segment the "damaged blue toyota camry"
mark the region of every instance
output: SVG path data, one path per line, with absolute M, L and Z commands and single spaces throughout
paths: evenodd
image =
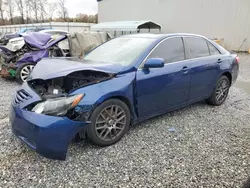
M 229 52 L 212 41 L 200 35 L 186 34 L 168 34 L 164 35 L 146 34 L 136 34 L 116 38 L 105 43 L 94 49 L 82 59 L 72 58 L 60 58 L 44 59 L 38 63 L 25 83 L 17 90 L 11 105 L 10 120 L 13 132 L 19 139 L 42 156 L 53 159 L 65 160 L 69 143 L 76 137 L 86 137 L 94 144 L 102 147 L 111 145 L 119 141 L 129 129 L 130 124 L 139 122 L 144 120 L 182 107 L 205 99 L 208 104 L 218 106 L 224 103 L 228 95 L 230 87 L 237 79 L 239 67 L 239 59 L 237 55 Z

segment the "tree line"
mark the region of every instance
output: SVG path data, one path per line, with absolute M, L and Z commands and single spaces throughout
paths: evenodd
M 75 18 L 70 18 L 68 12 L 66 5 L 66 0 L 58 0 L 52 3 L 47 0 L 0 0 L 0 25 L 26 24 L 33 23 L 49 22 L 53 21 L 58 22 L 80 22 L 93 23 L 97 23 L 98 15 L 89 15 L 81 13 L 77 14 Z M 57 13 L 57 17 L 55 19 L 54 17 Z

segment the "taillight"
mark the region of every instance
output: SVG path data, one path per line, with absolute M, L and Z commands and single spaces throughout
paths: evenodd
M 236 63 L 239 63 L 240 61 L 240 59 L 238 55 L 236 58 Z

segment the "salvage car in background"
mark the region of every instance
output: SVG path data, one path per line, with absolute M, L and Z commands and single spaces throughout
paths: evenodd
M 13 52 L 15 52 L 21 49 L 25 44 L 24 38 L 22 37 L 18 37 L 16 38 L 10 39 L 6 46 L 6 48 Z M 66 31 L 53 29 L 45 29 L 38 32 L 40 33 L 44 33 L 52 35 L 53 37 L 60 36 L 64 36 L 70 34 Z M 64 55 L 64 56 L 68 56 L 66 55 L 69 54 L 69 45 L 68 40 L 64 40 L 58 43 L 58 47 L 63 51 Z M 31 34 L 29 33 L 30 34 L 25 34 L 27 35 Z
M 59 48 L 57 44 L 67 38 L 67 36 L 58 36 L 56 39 L 49 34 L 41 33 L 30 33 L 30 34 L 23 36 L 24 42 L 18 38 L 17 40 L 18 47 L 22 47 L 17 50 L 15 48 L 12 52 L 11 47 L 5 46 L 0 46 L 1 52 L 0 51 L 1 60 L 0 75 L 3 77 L 16 77 L 18 82 L 21 83 L 25 81 L 34 67 L 37 62 L 43 58 L 50 57 L 62 57 L 64 52 Z
M 143 34 L 136 34 L 113 39 L 101 45 L 92 51 L 82 60 L 77 58 L 63 59 L 44 59 L 38 63 L 28 79 L 16 93 L 12 103 L 10 117 L 12 129 L 16 136 L 38 153 L 46 157 L 57 159 L 65 159 L 69 142 L 77 135 L 84 136 L 86 132 L 88 138 L 95 144 L 101 146 L 108 146 L 120 140 L 129 129 L 129 125 L 167 112 L 204 99 L 210 104 L 217 106 L 223 104 L 227 97 L 231 86 L 238 77 L 239 59 L 237 55 L 230 53 L 212 41 L 204 37 L 190 34 L 171 34 L 165 35 Z
M 36 32 L 41 31 L 46 29 L 48 28 L 23 28 L 21 29 L 15 33 L 9 34 L 5 34 L 0 40 L 0 44 L 3 45 L 7 45 L 7 44 L 11 38 L 12 39 L 17 38 L 22 36 L 28 33 L 32 32 Z
M 31 33 L 18 38 L 12 39 L 9 42 L 6 46 L 0 46 L 0 76 L 5 77 L 17 78 L 18 82 L 21 83 L 26 80 L 37 62 L 43 58 L 50 57 L 67 57 L 71 56 L 76 57 L 83 57 L 85 53 L 86 53 L 94 48 L 110 39 L 110 37 L 107 33 L 99 32 L 85 32 L 63 35 L 67 32 L 58 30 L 44 30 L 43 32 Z M 37 55 L 36 54 L 38 51 L 49 52 L 44 54 L 41 52 Z

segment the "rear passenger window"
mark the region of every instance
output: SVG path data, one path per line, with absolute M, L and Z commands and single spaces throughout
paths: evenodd
M 214 47 L 211 43 L 207 42 L 209 47 L 210 53 L 210 55 L 216 55 L 220 54 L 219 50 Z
M 187 58 L 189 59 L 196 58 L 205 57 L 210 55 L 207 42 L 204 39 L 196 37 L 185 37 L 184 39 L 186 51 Z
M 165 61 L 165 63 L 169 63 L 174 62 L 181 61 L 185 59 L 184 51 L 183 42 L 181 37 L 175 37 L 177 38 L 173 38 L 167 39 L 158 45 L 153 51 L 150 55 L 149 58 L 163 58 Z

